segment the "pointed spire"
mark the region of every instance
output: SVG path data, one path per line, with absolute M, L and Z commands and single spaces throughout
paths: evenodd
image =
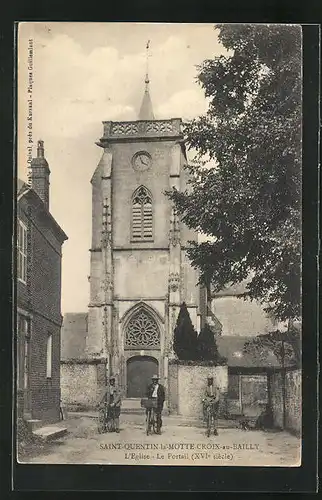
M 152 103 L 149 91 L 149 86 L 150 80 L 149 82 L 148 60 L 149 56 L 148 49 L 149 51 L 150 39 L 147 43 L 146 48 L 146 67 L 145 86 L 145 90 L 140 110 L 139 115 L 139 120 L 153 120 L 155 119 L 153 111 Z

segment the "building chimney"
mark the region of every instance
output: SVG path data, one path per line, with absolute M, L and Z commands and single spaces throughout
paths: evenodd
M 37 158 L 44 158 L 44 142 L 41 140 L 39 140 L 37 144 Z
M 37 145 L 37 157 L 32 159 L 31 164 L 31 186 L 41 199 L 48 210 L 49 210 L 49 189 L 50 181 L 49 183 L 50 170 L 47 162 L 44 155 L 44 143 L 42 140 L 38 140 Z

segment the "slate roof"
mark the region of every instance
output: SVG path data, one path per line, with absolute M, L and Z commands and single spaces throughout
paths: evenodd
M 226 357 L 228 361 L 228 366 L 233 367 L 261 368 L 266 367 L 280 367 L 280 363 L 274 354 L 268 354 L 266 361 L 257 356 L 253 356 L 247 353 L 243 353 L 243 347 L 246 341 L 250 340 L 255 337 L 247 336 L 226 336 L 224 335 L 217 338 L 217 344 L 219 352 L 222 356 Z
M 19 192 L 25 183 L 21 179 L 17 179 L 17 190 L 18 194 Z
M 21 193 L 24 189 L 28 189 L 28 185 L 22 180 L 18 178 L 17 181 L 17 194 Z
M 246 292 L 247 290 L 247 280 L 243 281 L 243 282 L 229 286 L 227 286 L 218 292 L 211 291 L 211 294 L 212 298 L 227 296 L 233 296 L 240 295 Z
M 85 353 L 87 329 L 87 322 L 88 314 L 83 312 L 79 313 L 67 313 L 64 315 L 61 333 L 61 360 L 64 361 L 74 359 L 82 359 L 85 357 Z
M 60 234 L 59 235 L 63 242 L 68 239 L 68 237 L 50 212 L 45 206 L 43 202 L 35 190 L 23 181 L 21 179 L 17 179 L 17 194 L 18 200 L 23 197 L 27 197 L 32 203 L 37 204 L 37 206 L 45 215 L 52 228 L 53 228 L 56 234 Z

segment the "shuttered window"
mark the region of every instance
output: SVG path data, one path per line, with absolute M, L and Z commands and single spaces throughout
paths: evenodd
M 143 186 L 140 186 L 135 192 L 132 199 L 132 239 L 138 241 L 149 240 L 153 240 L 153 218 L 152 199 L 151 195 L 147 189 Z

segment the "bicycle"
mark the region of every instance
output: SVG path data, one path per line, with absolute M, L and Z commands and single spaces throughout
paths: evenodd
M 107 432 L 113 432 L 116 430 L 115 415 L 115 407 L 108 406 L 107 408 L 106 417 L 106 422 Z
M 207 425 L 206 436 L 209 437 L 211 433 L 212 423 L 213 423 L 214 430 L 214 434 L 217 435 L 217 432 L 215 424 L 216 420 L 217 413 L 218 407 L 218 402 L 214 401 L 210 401 L 203 403 L 205 404 L 206 416 L 206 423 Z
M 157 414 L 156 416 L 157 400 L 155 399 L 147 398 L 143 398 L 141 401 L 141 406 L 145 408 L 146 410 L 146 433 L 147 435 L 151 434 L 151 430 L 155 435 L 157 432 Z
M 104 407 L 99 407 L 98 428 L 98 432 L 99 434 L 109 432 L 114 432 L 116 427 L 115 424 L 115 409 L 109 405 L 105 406 L 104 404 Z

